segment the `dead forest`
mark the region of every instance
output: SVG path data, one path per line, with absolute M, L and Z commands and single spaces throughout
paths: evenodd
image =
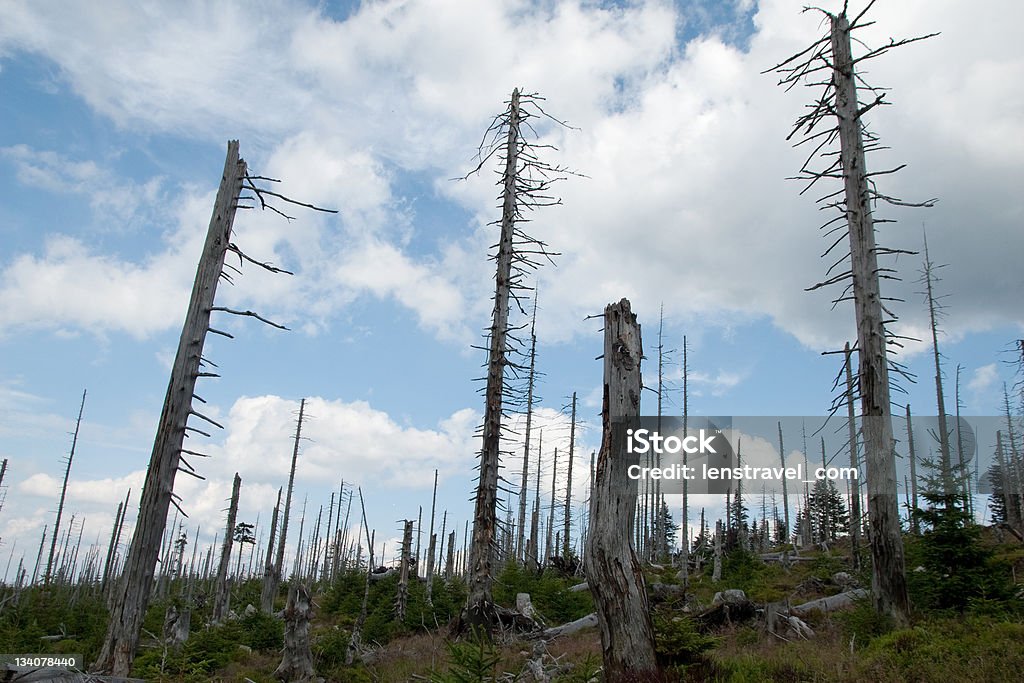
M 538 273 L 570 248 L 544 227 L 562 182 L 585 182 L 585 170 L 558 165 L 558 151 L 538 142 L 534 125 L 561 125 L 554 101 L 517 87 L 486 129 L 467 176 L 496 170 L 498 195 L 491 260 L 495 269 L 492 313 L 479 349 L 486 365 L 478 388 L 484 399 L 471 516 L 438 505 L 438 471 L 429 498 L 405 501 L 394 562 L 381 556 L 379 539 L 395 532 L 369 523 L 361 482 L 340 475 L 328 500 L 312 500 L 295 483 L 309 411 L 306 399 L 296 400 L 290 474 L 254 521 L 238 517 L 247 482 L 237 473 L 215 542 L 205 546 L 174 481 L 203 477 L 204 442 L 224 427 L 204 412 L 203 383 L 229 380 L 203 351 L 208 336 L 233 337 L 217 323 L 231 315 L 288 335 L 288 329 L 258 312 L 217 305 L 217 287 L 257 268 L 281 277 L 302 277 L 244 250 L 246 212 L 265 211 L 300 222 L 304 212 L 335 212 L 280 192 L 280 181 L 249 169 L 239 141 L 230 140 L 141 491 L 117 491 L 115 522 L 103 542 L 90 544 L 63 508 L 88 392 L 83 391 L 58 509 L 36 547 L 11 549 L 0 590 L 0 652 L 82 656 L 79 667 L 58 669 L 2 662 L 2 680 L 121 681 L 597 681 L 1011 680 L 1019 677 L 1024 629 L 1024 422 L 1024 340 L 1013 340 L 1020 383 L 1005 388 L 995 444 L 977 443 L 992 467 L 967 458 L 960 408 L 960 372 L 941 351 L 941 281 L 925 239 L 918 254 L 884 247 L 886 206 L 940 210 L 934 200 L 906 200 L 884 194 L 885 177 L 900 168 L 872 168 L 867 159 L 884 144 L 867 123 L 889 104 L 890 92 L 868 83 L 866 64 L 936 35 L 915 36 L 868 48 L 857 43 L 857 30 L 869 23 L 870 4 L 855 16 L 822 12 L 823 35 L 764 73 L 809 102 L 797 122 L 778 121 L 778 132 L 807 154 L 792 187 L 822 208 L 823 257 L 806 268 L 823 274 L 809 289 L 829 288 L 857 331 L 844 347 L 825 352 L 835 362 L 834 402 L 822 408 L 842 438 L 840 448 L 780 420 L 772 436 L 778 466 L 798 452 L 804 463 L 849 467 L 858 473 L 850 482 L 787 483 L 772 495 L 739 479 L 722 497 L 628 475 L 624 425 L 643 416 L 666 417 L 672 390 L 685 434 L 698 420 L 689 410 L 687 377 L 699 362 L 686 341 L 665 339 L 657 317 L 642 328 L 636 311 L 652 311 L 661 302 L 613 301 L 585 322 L 604 345 L 593 371 L 603 384 L 599 450 L 579 449 L 580 387 L 547 387 L 567 397 L 568 449 L 544 448 L 544 427 L 535 422 L 538 377 L 545 370 L 536 332 Z M 910 407 L 898 393 L 905 374 L 887 282 L 920 277 L 923 299 L 931 323 L 928 344 L 934 372 L 935 405 Z M 930 443 L 915 442 L 914 419 L 937 415 Z M 681 371 L 681 387 L 662 383 L 671 362 Z M 0 483 L 19 463 L 2 461 Z M 742 466 L 746 441 L 735 445 Z

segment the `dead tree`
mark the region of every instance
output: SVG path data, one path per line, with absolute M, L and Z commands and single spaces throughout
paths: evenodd
M 433 490 L 430 523 L 428 545 L 428 556 L 426 562 L 426 571 L 425 600 L 427 604 L 432 606 L 432 587 L 435 564 L 436 542 L 437 538 L 434 532 L 438 470 L 435 469 L 434 485 Z
M 628 477 L 625 421 L 637 418 L 640 413 L 642 343 L 639 325 L 627 299 L 615 304 L 609 304 L 604 311 L 604 366 L 602 428 L 602 442 L 596 465 L 595 491 L 591 503 L 589 537 L 585 555 L 586 573 L 597 611 L 602 647 L 604 679 L 611 682 L 647 679 L 656 672 L 653 628 L 641 566 L 630 540 L 636 512 L 637 482 Z
M 558 448 L 556 447 L 553 454 L 553 462 L 552 481 L 548 521 L 546 531 L 546 538 L 544 558 L 544 566 L 547 566 L 548 562 L 553 554 L 553 546 L 552 544 L 553 536 L 555 504 L 555 493 L 557 481 Z
M 228 585 L 228 571 L 233 544 L 236 518 L 239 499 L 241 480 L 237 471 L 234 477 L 231 497 L 227 517 L 225 536 L 223 541 L 216 580 L 216 585 L 212 619 L 215 624 L 224 619 L 228 611 L 230 592 Z
M 875 188 L 873 177 L 895 172 L 898 168 L 868 173 L 864 153 L 881 147 L 876 136 L 865 129 L 864 115 L 877 106 L 887 104 L 884 90 L 862 85 L 873 97 L 872 102 L 858 102 L 858 71 L 863 63 L 892 49 L 930 36 L 894 41 L 853 59 L 850 33 L 872 22 L 861 21 L 874 0 L 850 22 L 845 9 L 837 15 L 815 8 L 827 17 L 830 30 L 810 46 L 770 69 L 781 74 L 780 84 L 789 89 L 801 83 L 821 90 L 815 101 L 797 120 L 789 139 L 800 134 L 798 145 L 808 142 L 814 147 L 802 165 L 798 178 L 807 182 L 804 193 L 824 178 L 841 179 L 844 187 L 821 198 L 825 208 L 835 208 L 841 213 L 822 226 L 830 236 L 841 233 L 824 253 L 826 257 L 847 238 L 851 251 L 837 260 L 826 273 L 826 279 L 808 289 L 843 283 L 845 288 L 832 304 L 853 299 L 857 322 L 859 363 L 858 380 L 867 474 L 871 549 L 873 558 L 872 593 L 877 612 L 891 615 L 899 626 L 908 623 L 909 607 L 897 496 L 890 399 L 888 344 L 900 345 L 886 330 L 886 323 L 896 317 L 884 306 L 879 280 L 894 279 L 894 269 L 879 267 L 878 256 L 900 253 L 876 246 L 872 202 L 883 201 L 900 206 L 931 206 L 932 201 L 914 204 L 884 195 Z M 822 171 L 811 167 L 818 158 L 827 164 Z
M 288 682 L 308 681 L 316 680 L 310 643 L 310 623 L 312 616 L 312 602 L 309 589 L 300 581 L 290 587 L 284 615 L 285 626 L 284 635 L 284 645 L 282 661 L 274 672 L 274 677 L 281 681 Z
M 573 391 L 571 406 L 570 438 L 569 445 L 567 476 L 567 485 L 564 509 L 564 525 L 562 541 L 563 542 L 562 555 L 565 560 L 569 558 L 571 548 L 570 535 L 572 485 L 574 450 L 576 422 L 577 395 Z
M 792 532 L 790 526 L 789 503 L 788 495 L 787 478 L 783 476 L 782 481 L 782 492 L 784 512 L 784 533 L 781 540 L 785 543 L 788 543 Z M 778 421 L 778 428 L 779 444 L 781 463 L 782 468 L 785 469 L 786 465 L 785 453 L 781 421 Z
M 858 443 L 854 399 L 854 388 L 852 376 L 852 351 L 848 341 L 844 347 L 846 390 L 845 394 L 847 411 L 848 444 L 850 455 L 850 465 L 859 475 L 850 481 L 851 497 L 850 536 L 851 534 L 853 569 L 860 569 L 860 554 L 862 518 L 859 473 Z
M 531 318 L 529 370 L 527 380 L 526 411 L 526 419 L 524 437 L 523 459 L 520 488 L 516 550 L 517 561 L 526 563 L 525 550 L 524 544 L 528 487 L 529 446 L 530 442 L 534 400 L 536 361 L 536 337 L 535 330 L 537 306 L 537 288 L 535 288 L 533 300 L 533 313 Z
M 688 525 L 688 480 L 683 478 L 681 526 L 681 559 L 680 582 L 685 589 L 689 586 L 689 565 L 690 549 Z M 682 353 L 682 418 L 683 422 L 682 433 L 685 437 L 688 433 L 688 348 L 687 339 L 684 334 Z M 683 456 L 683 463 L 684 467 L 688 466 L 688 455 L 684 449 Z
M 941 302 L 935 297 L 934 284 L 937 279 L 935 272 L 939 267 L 930 260 L 926 234 L 924 240 L 924 259 L 920 282 L 926 286 L 924 294 L 928 308 L 935 375 L 935 384 L 937 403 L 938 437 L 940 449 L 939 473 L 941 490 L 946 508 L 952 504 L 958 487 L 955 486 L 951 455 L 950 432 L 948 428 L 942 379 L 941 359 L 938 343 L 938 331 L 937 318 L 942 312 Z M 962 471 L 956 476 L 963 476 Z
M 67 459 L 65 472 L 57 512 L 47 563 L 44 575 L 44 583 L 51 583 L 55 548 L 65 501 L 68 481 L 77 443 L 87 390 L 83 390 L 78 417 L 73 435 L 71 448 Z
M 510 361 L 510 354 L 516 352 L 516 339 L 509 334 L 510 303 L 514 300 L 522 313 L 519 293 L 528 289 L 524 278 L 545 259 L 552 259 L 545 243 L 526 234 L 521 227 L 526 211 L 559 202 L 548 194 L 551 184 L 565 176 L 563 170 L 549 165 L 539 159 L 536 148 L 522 133 L 533 129 L 529 120 L 547 117 L 540 106 L 541 98 L 536 95 L 525 95 L 515 88 L 505 111 L 495 118 L 478 150 L 480 162 L 471 174 L 477 172 L 495 156 L 505 163 L 500 181 L 501 203 L 500 234 L 495 255 L 496 267 L 494 304 L 491 326 L 488 333 L 488 356 L 478 484 L 475 499 L 472 542 L 469 551 L 467 604 L 457 626 L 458 630 L 467 627 L 491 633 L 499 621 L 491 591 L 497 524 L 497 499 L 503 423 L 503 402 L 506 392 L 506 365 L 514 371 L 520 367 Z
M 395 614 L 398 621 L 403 623 L 406 615 L 408 600 L 408 589 L 412 540 L 412 532 L 413 522 L 405 519 L 400 558 L 400 565 Z
M 236 209 L 252 207 L 239 203 L 247 198 L 257 200 L 262 208 L 284 215 L 269 203 L 274 198 L 298 204 L 278 193 L 258 186 L 256 182 L 275 182 L 274 179 L 248 175 L 246 163 L 239 156 L 238 141 L 229 141 L 221 181 L 172 369 L 140 503 L 139 514 L 122 575 L 113 594 L 111 616 L 106 637 L 93 669 L 123 676 L 131 669 L 142 621 L 148 604 L 157 558 L 170 504 L 180 509 L 173 488 L 178 470 L 199 477 L 184 455 L 204 455 L 182 447 L 188 433 L 207 435 L 203 430 L 188 424 L 191 416 L 217 427 L 222 426 L 194 408 L 196 382 L 201 377 L 216 377 L 213 363 L 202 355 L 208 331 L 231 338 L 229 333 L 211 327 L 211 315 L 214 311 L 255 318 L 278 328 L 284 328 L 250 311 L 238 311 L 213 305 L 219 280 L 232 281 L 232 276 L 225 272 L 225 258 L 229 252 L 244 261 L 276 273 L 289 272 L 249 257 L 230 240 Z M 253 192 L 249 197 L 240 196 L 244 186 Z
M 282 489 L 278 489 L 277 500 L 272 515 L 268 544 L 265 556 L 265 562 L 261 594 L 261 611 L 268 614 L 272 612 L 274 598 L 276 594 L 274 550 L 277 537 L 277 526 L 281 501 Z
M 108 583 L 110 571 L 115 556 L 116 548 L 116 538 L 120 524 L 122 515 L 124 512 L 124 502 L 119 502 L 111 532 L 108 549 L 105 559 L 100 588 L 101 593 L 105 594 Z

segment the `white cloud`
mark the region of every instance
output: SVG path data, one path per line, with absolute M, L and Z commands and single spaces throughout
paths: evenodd
M 759 2 L 746 52 L 710 34 L 679 48 L 674 41 L 682 16 L 668 3 L 650 2 L 612 9 L 566 2 L 534 6 L 511 2 L 364 3 L 343 23 L 316 10 L 273 1 L 254 11 L 232 3 L 210 8 L 126 7 L 99 17 L 86 4 L 49 12 L 44 4 L 14 4 L 0 38 L 1 49 L 41 53 L 59 64 L 66 82 L 95 109 L 123 125 L 218 140 L 243 133 L 271 171 L 286 176 L 293 194 L 342 209 L 340 223 L 310 219 L 287 229 L 256 218 L 245 223 L 254 253 L 301 264 L 302 282 L 257 277 L 245 295 L 286 315 L 299 305 L 314 318 L 314 332 L 362 292 L 392 298 L 415 312 L 422 326 L 443 338 L 468 315 L 486 316 L 491 274 L 481 265 L 490 233 L 481 226 L 495 217 L 490 177 L 456 185 L 438 182 L 439 195 L 457 202 L 476 221 L 440 247 L 408 248 L 417 217 L 406 205 L 395 170 L 422 172 L 438 180 L 464 172 L 475 142 L 514 84 L 546 94 L 550 112 L 583 128 L 581 132 L 542 126 L 543 140 L 563 149 L 551 158 L 591 176 L 561 184 L 565 206 L 538 212 L 531 230 L 565 255 L 543 274 L 547 292 L 540 327 L 550 341 L 567 340 L 582 330 L 580 320 L 625 295 L 639 308 L 664 299 L 669 318 L 725 327 L 765 318 L 812 348 L 836 347 L 852 336 L 851 310 L 828 311 L 833 292 L 805 293 L 825 270 L 814 202 L 782 178 L 797 172 L 800 156 L 783 138 L 811 92 L 783 92 L 761 71 L 803 47 L 821 31 L 820 18 L 782 1 Z M 907 161 L 908 169 L 884 181 L 884 190 L 905 198 L 941 197 L 937 210 L 884 212 L 916 227 L 882 226 L 882 240 L 898 248 L 917 248 L 917 222 L 927 221 L 936 259 L 951 259 L 946 284 L 957 297 L 946 326 L 951 336 L 1021 321 L 1014 299 L 1023 282 L 1011 256 L 1020 252 L 1022 207 L 1013 181 L 1021 172 L 1021 93 L 1001 86 L 1024 78 L 1024 59 L 1013 50 L 1012 21 L 993 22 L 963 3 L 915 1 L 875 8 L 878 23 L 862 36 L 870 43 L 938 29 L 943 36 L 896 51 L 870 64 L 872 80 L 891 87 L 895 107 L 873 111 L 871 124 L 894 149 L 871 159 L 872 169 Z M 55 265 L 104 269 L 102 254 L 79 263 L 56 244 L 46 258 L 21 255 L 13 263 L 29 270 L 5 294 L 20 294 L 30 276 L 49 276 L 54 294 L 74 285 Z M 106 310 L 78 316 L 49 304 L 42 308 L 83 326 L 126 328 L 121 316 Z M 911 301 L 899 307 L 905 331 L 920 326 L 924 316 L 907 285 L 887 285 L 887 292 Z M 124 282 L 145 292 L 145 276 L 160 278 L 159 269 L 127 263 Z M 1 316 L 6 321 L 42 322 L 27 307 Z M 1011 17 L 1019 9 L 1008 1 L 993 11 Z M 371 257 L 387 265 L 375 269 L 362 263 Z M 742 14 L 750 5 L 742 1 L 729 11 Z M 141 330 L 155 325 L 143 315 Z
M 999 380 L 999 376 L 996 363 L 992 363 L 980 367 L 974 370 L 967 385 L 968 390 L 978 397 L 982 395 L 990 392 Z

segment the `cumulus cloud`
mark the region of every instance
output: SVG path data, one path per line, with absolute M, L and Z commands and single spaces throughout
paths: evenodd
M 555 160 L 588 174 L 559 187 L 565 205 L 538 214 L 533 230 L 564 255 L 545 275 L 547 296 L 540 327 L 551 341 L 566 340 L 581 332 L 580 320 L 618 297 L 665 302 L 669 318 L 725 327 L 766 318 L 813 349 L 836 346 L 852 335 L 849 310 L 830 311 L 829 292 L 804 293 L 826 269 L 817 256 L 826 246 L 813 229 L 821 221 L 812 200 L 781 179 L 796 172 L 800 158 L 783 138 L 810 92 L 783 93 L 762 70 L 798 50 L 821 31 L 820 19 L 776 1 L 759 3 L 743 49 L 720 30 L 678 46 L 676 29 L 684 23 L 715 24 L 660 1 L 613 8 L 563 3 L 524 7 L 517 3 L 367 3 L 341 21 L 318 10 L 272 1 L 256 12 L 231 3 L 212 10 L 125 7 L 99 20 L 84 5 L 47 13 L 41 4 L 15 5 L 0 39 L 5 50 L 37 51 L 60 65 L 65 81 L 95 109 L 126 125 L 221 139 L 226 126 L 253 133 L 257 153 L 270 167 L 295 180 L 296 193 L 343 210 L 339 224 L 312 221 L 288 238 L 290 228 L 259 223 L 250 236 L 265 252 L 299 261 L 309 284 L 259 283 L 254 297 L 284 310 L 298 302 L 323 322 L 362 293 L 391 298 L 414 311 L 422 327 L 441 337 L 465 340 L 465 332 L 450 333 L 464 311 L 486 315 L 489 273 L 478 265 L 493 237 L 482 226 L 495 217 L 490 180 L 454 185 L 440 181 L 465 171 L 473 144 L 514 83 L 547 95 L 549 110 L 583 130 L 541 127 L 542 141 L 562 148 Z M 907 198 L 941 197 L 938 210 L 887 213 L 912 226 L 927 220 L 936 259 L 950 261 L 947 285 L 958 297 L 947 324 L 951 336 L 1016 321 L 1012 299 L 1022 283 L 1009 254 L 1019 253 L 1021 211 L 1012 179 L 1020 174 L 1021 94 L 998 86 L 1024 77 L 1024 60 L 1010 49 L 1009 22 L 995 22 L 957 2 L 913 2 L 876 8 L 878 23 L 862 36 L 870 43 L 937 29 L 944 35 L 873 62 L 871 78 L 891 88 L 895 107 L 874 112 L 871 124 L 895 150 L 874 157 L 872 168 L 907 161 L 909 169 L 885 180 L 886 192 Z M 436 191 L 472 216 L 475 225 L 453 228 L 438 245 L 409 249 L 418 216 L 405 204 L 394 168 L 436 179 Z M 918 248 L 918 231 L 885 225 L 881 239 L 895 247 Z M 900 306 L 906 331 L 921 323 L 920 306 Z M 722 16 L 744 17 L 751 6 L 739 2 Z M 224 83 L 246 83 L 258 73 L 260 87 L 223 88 Z M 71 262 L 58 243 L 47 262 Z M 382 259 L 376 273 L 359 266 L 371 258 Z M 106 313 L 88 322 L 117 326 Z M 890 285 L 895 296 L 907 295 L 909 285 Z M 32 314 L 22 309 L 7 316 L 19 320 Z M 333 230 L 345 230 L 344 251 Z M 9 291 L 26 286 L 23 273 Z

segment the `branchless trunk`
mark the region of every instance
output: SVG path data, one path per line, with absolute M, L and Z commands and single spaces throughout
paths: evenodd
M 604 680 L 612 682 L 636 680 L 645 680 L 656 672 L 653 629 L 641 565 L 630 542 L 637 502 L 637 481 L 629 478 L 625 439 L 625 421 L 639 416 L 641 385 L 640 361 L 643 355 L 639 325 L 627 299 L 606 307 L 604 315 L 604 375 L 601 448 L 597 459 L 594 495 L 591 502 L 589 538 L 586 550 L 586 572 L 596 608 L 602 645 Z
M 567 485 L 564 510 L 564 525 L 562 541 L 563 545 L 562 552 L 563 558 L 569 558 L 571 547 L 570 536 L 572 484 L 576 419 L 576 402 L 577 404 L 576 392 L 573 392 L 572 399 L 570 434 L 567 475 Z
M 225 536 L 223 541 L 216 580 L 216 588 L 212 619 L 214 623 L 220 622 L 226 616 L 229 605 L 230 592 L 228 584 L 228 571 L 233 544 L 236 517 L 239 499 L 241 480 L 237 471 L 234 478 L 231 498 L 226 523 Z
M 261 611 L 268 614 L 272 612 L 274 599 L 276 592 L 274 553 L 277 532 L 277 528 L 282 492 L 280 487 L 272 516 L 267 549 L 265 554 L 263 580 L 261 594 Z
M 54 554 L 64 506 L 69 476 L 76 448 L 86 395 L 86 391 L 84 389 L 81 401 L 80 408 L 73 436 L 72 445 L 67 460 L 65 473 L 60 497 L 57 512 L 46 569 L 44 575 L 44 582 L 49 583 L 52 577 Z M 6 469 L 6 459 L 3 467 Z
M 107 635 L 93 669 L 126 677 L 132 665 L 143 619 L 147 608 L 161 539 L 172 500 L 175 476 L 181 462 L 182 447 L 189 417 L 196 414 L 191 405 L 196 381 L 201 374 L 200 363 L 217 287 L 222 271 L 246 166 L 239 156 L 237 141 L 230 141 L 222 177 L 170 378 L 144 486 L 136 527 L 126 559 L 124 571 L 115 591 Z
M 534 396 L 536 357 L 536 337 L 535 330 L 537 306 L 537 292 L 535 288 L 533 311 L 530 334 L 531 340 L 526 409 L 526 420 L 524 436 L 523 459 L 521 475 L 516 546 L 516 561 L 526 564 L 525 533 L 527 501 L 528 495 L 528 477 L 529 451 L 532 423 Z

